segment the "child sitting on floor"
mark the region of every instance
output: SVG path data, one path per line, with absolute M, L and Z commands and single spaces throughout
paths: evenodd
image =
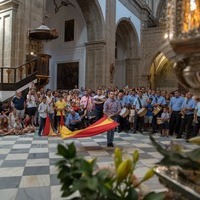
M 28 114 L 24 117 L 26 118 L 23 120 L 24 129 L 23 130 L 24 133 L 28 133 L 35 132 L 36 131 L 36 127 L 31 124 L 31 119 L 29 115 Z
M 15 121 L 15 123 L 13 127 L 13 132 L 15 135 L 19 135 L 23 134 L 23 128 L 21 122 L 21 121 L 18 117 Z

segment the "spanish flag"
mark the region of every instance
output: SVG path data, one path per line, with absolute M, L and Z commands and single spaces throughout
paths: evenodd
M 45 122 L 45 126 L 42 134 L 44 136 L 58 136 L 58 134 L 54 133 L 54 132 L 51 125 L 49 116 L 48 115 Z
M 110 118 L 104 117 L 102 117 L 102 118 L 93 124 L 88 127 L 87 128 L 75 131 L 70 131 L 67 127 L 63 126 L 61 127 L 60 132 L 61 136 L 63 139 L 70 138 L 74 138 L 89 137 L 100 134 L 101 133 L 105 132 L 109 130 L 111 130 L 117 127 L 119 124 Z

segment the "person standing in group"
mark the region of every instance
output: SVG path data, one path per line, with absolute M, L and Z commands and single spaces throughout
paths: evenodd
M 54 126 L 54 120 L 55 116 L 54 105 L 55 101 L 54 103 L 54 96 L 53 96 L 51 91 L 49 88 L 46 92 L 47 103 L 48 107 L 48 115 L 50 119 L 51 126 L 53 130 L 55 129 Z
M 153 112 L 152 127 L 153 128 L 152 135 L 154 132 L 155 134 L 158 127 L 157 120 L 158 117 L 161 117 L 162 109 L 166 104 L 166 102 L 165 98 L 161 95 L 161 91 L 159 90 L 157 90 L 156 95 L 153 99 L 152 103 L 153 105 Z
M 84 109 L 88 110 L 86 111 L 91 111 L 93 108 L 93 101 L 91 96 L 90 95 L 89 91 L 87 90 L 86 89 L 83 97 L 81 97 L 80 104 L 83 104 L 84 105 Z
M 136 133 L 137 129 L 139 133 L 142 133 L 142 129 L 144 126 L 144 116 L 145 116 L 147 111 L 146 108 L 146 99 L 144 99 L 143 94 L 143 92 L 141 91 L 138 92 L 138 96 L 135 100 L 134 104 L 136 113 L 134 123 L 134 129 L 133 133 Z M 144 114 L 139 114 L 142 109 L 143 111 Z
M 102 96 L 102 90 L 100 89 L 97 90 L 97 96 L 96 94 L 93 98 L 94 108 L 95 120 L 97 121 L 103 117 L 103 106 L 106 100 L 106 98 L 103 94 Z
M 128 114 L 128 112 L 126 117 L 118 115 L 118 120 L 117 120 L 119 124 L 118 129 L 118 133 L 122 132 L 123 131 L 128 132 L 128 127 L 129 129 L 127 118 Z M 123 91 L 119 91 L 117 98 L 117 99 L 120 103 L 121 108 L 122 112 L 124 109 L 127 110 L 129 109 L 125 107 L 126 105 L 125 99 L 124 97 L 124 93 Z
M 62 94 L 60 94 L 59 97 L 58 101 L 55 103 L 56 117 L 56 127 L 55 127 L 58 133 L 58 131 L 60 126 L 61 118 L 62 116 L 64 119 L 63 121 L 65 121 L 65 114 L 67 104 L 65 100 L 63 98 Z
M 192 123 L 193 124 L 194 111 L 196 106 L 196 102 L 195 101 L 192 97 L 193 96 L 189 91 L 186 95 L 186 98 L 183 103 L 181 107 L 181 121 L 179 135 L 178 133 L 177 138 L 182 138 L 183 132 L 184 132 L 186 127 L 187 127 L 186 134 L 186 140 L 190 139 L 193 129 Z
M 48 104 L 46 102 L 46 96 L 43 96 L 42 98 L 42 102 L 40 103 L 38 107 L 38 111 L 40 119 L 40 121 L 38 135 L 41 136 L 41 133 L 44 128 L 47 116 L 48 108 Z
M 26 104 L 25 99 L 22 95 L 22 92 L 20 91 L 16 91 L 15 95 L 12 99 L 11 103 L 11 107 L 14 107 L 16 110 L 17 114 L 20 119 L 24 119 L 25 113 L 25 108 Z
M 27 113 L 31 118 L 31 122 L 33 127 L 36 123 L 34 121 L 37 109 L 37 105 L 38 99 L 36 92 L 34 89 L 33 89 L 29 90 L 29 91 L 27 95 Z
M 150 131 L 150 129 L 152 126 L 153 112 L 152 114 L 153 109 L 152 100 L 154 99 L 150 98 L 147 100 L 147 107 L 146 105 L 147 112 L 144 120 L 145 122 L 145 126 L 144 124 L 145 128 L 145 131 Z
M 110 91 L 108 95 L 108 98 L 104 104 L 104 106 L 103 111 L 106 116 L 114 120 L 115 121 L 117 121 L 117 118 L 121 110 L 120 102 L 115 98 L 115 94 L 114 91 Z M 114 137 L 114 133 L 115 129 L 114 129 L 107 131 L 107 147 L 114 147 L 113 143 Z
M 175 91 L 174 93 L 174 97 L 172 97 L 169 103 L 169 113 L 171 114 L 169 124 L 169 135 L 172 136 L 175 131 L 175 133 L 177 136 L 179 133 L 181 118 L 180 111 L 181 113 L 181 107 L 184 101 L 184 99 L 181 95 L 180 97 L 180 93 L 179 91 Z
M 164 106 L 163 111 L 161 115 L 161 119 L 163 123 L 161 125 L 161 136 L 166 137 L 164 136 L 168 137 L 169 135 L 169 121 L 170 117 L 169 112 L 167 107 L 165 107 Z

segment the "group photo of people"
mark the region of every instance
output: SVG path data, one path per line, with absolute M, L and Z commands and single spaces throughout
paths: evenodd
M 200 99 L 193 96 L 190 92 L 172 91 L 154 90 L 143 87 L 130 88 L 127 86 L 121 89 L 111 86 L 107 88 L 103 86 L 99 86 L 97 90 L 87 89 L 74 89 L 67 91 L 52 91 L 43 87 L 39 89 L 36 88 L 35 83 L 32 83 L 27 94 L 23 96 L 21 91 L 17 91 L 14 97 L 9 101 L 2 102 L 0 106 L 0 135 L 19 135 L 33 132 L 37 132 L 37 136 L 42 136 L 46 121 L 47 116 L 49 117 L 51 126 L 54 132 L 59 136 L 60 130 L 60 124 L 62 119 L 66 127 L 72 131 L 77 130 L 84 129 L 105 116 L 118 122 L 119 126 L 116 129 L 107 131 L 107 146 L 113 146 L 114 132 L 122 132 L 134 134 L 139 133 L 160 133 L 160 137 L 170 137 L 174 136 L 178 139 L 183 137 L 187 140 L 198 135 L 200 126 Z

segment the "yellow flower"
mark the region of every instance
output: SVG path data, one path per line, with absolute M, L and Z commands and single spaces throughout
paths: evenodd
M 133 153 L 133 159 L 134 165 L 139 159 L 139 155 L 138 150 L 135 150 Z
M 150 168 L 146 173 L 141 182 L 140 183 L 145 181 L 149 179 L 154 176 L 154 169 L 152 168 Z
M 116 170 L 121 163 L 122 161 L 122 153 L 120 148 L 115 148 L 114 154 L 115 154 L 114 159 Z
M 123 181 L 123 180 L 127 178 L 128 174 L 132 172 L 133 168 L 133 164 L 131 160 L 129 159 L 128 159 L 124 161 L 118 166 L 117 171 L 117 182 L 119 183 Z

